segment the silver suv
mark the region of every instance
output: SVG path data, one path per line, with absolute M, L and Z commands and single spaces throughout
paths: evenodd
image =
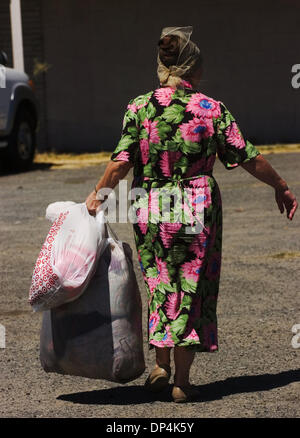
M 33 83 L 26 74 L 7 67 L 7 56 L 4 51 L 0 51 L 0 161 L 2 169 L 19 170 L 26 170 L 31 166 L 35 152 L 36 142 L 36 131 L 38 124 L 38 104 L 35 96 Z

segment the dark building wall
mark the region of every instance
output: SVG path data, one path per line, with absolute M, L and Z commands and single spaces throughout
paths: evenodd
M 44 62 L 44 49 L 42 13 L 42 4 L 41 0 L 22 0 L 21 2 L 24 56 L 24 66 L 26 73 L 34 80 L 36 96 L 39 102 L 40 109 L 39 128 L 37 134 L 37 144 L 40 151 L 47 149 L 47 119 L 46 114 L 47 112 L 45 82 L 45 72 L 36 73 L 36 65 Z
M 53 66 L 47 74 L 48 133 L 48 146 L 64 151 L 113 149 L 119 137 L 123 114 L 129 99 L 152 89 L 157 85 L 156 72 L 156 46 L 162 26 L 194 25 L 193 39 L 201 47 L 205 61 L 205 70 L 201 91 L 224 102 L 235 116 L 246 136 L 255 143 L 300 142 L 300 91 L 291 87 L 292 65 L 300 62 L 299 44 L 300 38 L 300 2 L 295 0 L 253 0 L 249 2 L 237 0 L 191 0 L 185 3 L 180 0 L 151 1 L 131 0 L 127 2 L 112 0 L 105 2 L 94 0 L 51 0 L 43 0 L 43 14 L 45 45 L 45 59 Z
M 51 65 L 49 71 L 34 78 L 41 107 L 41 128 L 39 134 L 39 149 L 51 148 L 62 151 L 97 151 L 103 149 L 113 149 L 120 136 L 123 114 L 129 99 L 157 87 L 156 68 L 156 46 L 162 26 L 194 25 L 193 39 L 201 47 L 205 61 L 205 71 L 201 87 L 202 92 L 223 101 L 235 116 L 246 137 L 255 143 L 300 142 L 300 90 L 291 87 L 292 65 L 300 63 L 299 45 L 300 37 L 300 2 L 296 0 L 254 0 L 250 1 L 230 0 L 191 0 L 185 3 L 178 0 L 153 1 L 135 0 L 124 1 L 116 0 L 105 1 L 93 0 L 22 0 L 22 12 L 25 64 L 27 72 L 32 75 L 35 58 Z M 11 65 L 11 43 L 9 13 L 9 0 L 0 0 L 0 46 L 7 51 Z
M 12 63 L 12 51 L 11 32 L 10 17 L 10 13 L 9 8 L 10 0 L 0 0 L 0 49 L 5 51 L 8 57 L 8 61 L 10 66 Z

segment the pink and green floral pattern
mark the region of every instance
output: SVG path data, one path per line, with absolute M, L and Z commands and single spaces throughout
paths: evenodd
M 110 159 L 117 161 L 131 161 L 134 166 L 134 176 L 132 187 L 143 187 L 148 195 L 146 199 L 142 197 L 135 204 L 137 220 L 133 225 L 138 257 L 148 296 L 148 336 L 149 348 L 183 346 L 198 351 L 218 351 L 217 320 L 216 312 L 221 266 L 222 240 L 222 203 L 218 185 L 211 172 L 217 155 L 227 170 L 258 156 L 259 152 L 249 141 L 245 141 L 235 119 L 223 103 L 194 90 L 189 82 L 183 81 L 179 90 L 169 87 L 157 89 L 130 101 L 124 117 L 122 136 Z M 181 194 L 185 193 L 178 208 L 171 204 L 171 214 L 169 220 L 165 220 L 165 211 L 170 193 Z M 187 232 L 191 225 L 195 225 L 197 221 L 203 225 L 196 233 Z M 188 219 L 182 220 L 183 212 Z

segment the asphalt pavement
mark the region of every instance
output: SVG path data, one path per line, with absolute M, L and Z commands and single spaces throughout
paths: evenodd
M 221 189 L 224 219 L 222 272 L 218 305 L 219 351 L 215 353 L 198 353 L 192 366 L 191 379 L 201 392 L 201 397 L 196 401 L 183 405 L 172 403 L 171 386 L 157 397 L 144 392 L 143 384 L 155 361 L 154 351 L 149 352 L 146 340 L 146 293 L 136 255 L 131 223 L 112 225 L 121 240 L 128 242 L 134 250 L 134 263 L 143 301 L 144 349 L 147 367 L 144 375 L 134 381 L 124 385 L 98 380 L 44 373 L 39 361 L 39 333 L 42 314 L 32 312 L 28 302 L 28 295 L 33 267 L 50 226 L 44 215 L 48 204 L 58 201 L 83 202 L 103 172 L 105 165 L 76 169 L 50 169 L 48 165 L 35 164 L 30 171 L 23 173 L 0 174 L 0 240 L 1 244 L 0 263 L 0 323 L 6 330 L 5 348 L 0 348 L 0 417 L 59 417 L 150 418 L 259 417 L 299 417 L 299 358 L 300 350 L 291 329 L 300 322 L 299 300 L 300 268 L 299 210 L 292 222 L 278 212 L 272 189 L 257 180 L 240 168 L 228 171 L 217 161 L 214 173 Z M 300 199 L 300 153 L 295 153 L 269 154 L 267 158 Z

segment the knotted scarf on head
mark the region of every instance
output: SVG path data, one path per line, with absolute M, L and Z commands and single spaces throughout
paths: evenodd
M 157 58 L 158 66 L 157 71 L 158 77 L 162 86 L 168 86 L 176 88 L 181 84 L 183 76 L 187 74 L 193 67 L 200 54 L 200 50 L 196 44 L 190 40 L 193 29 L 191 25 L 186 27 L 169 27 L 163 28 L 160 38 L 160 40 L 166 36 L 171 36 L 175 35 L 178 37 L 179 53 L 176 64 L 168 66 L 164 65 L 160 58 L 159 53 Z

